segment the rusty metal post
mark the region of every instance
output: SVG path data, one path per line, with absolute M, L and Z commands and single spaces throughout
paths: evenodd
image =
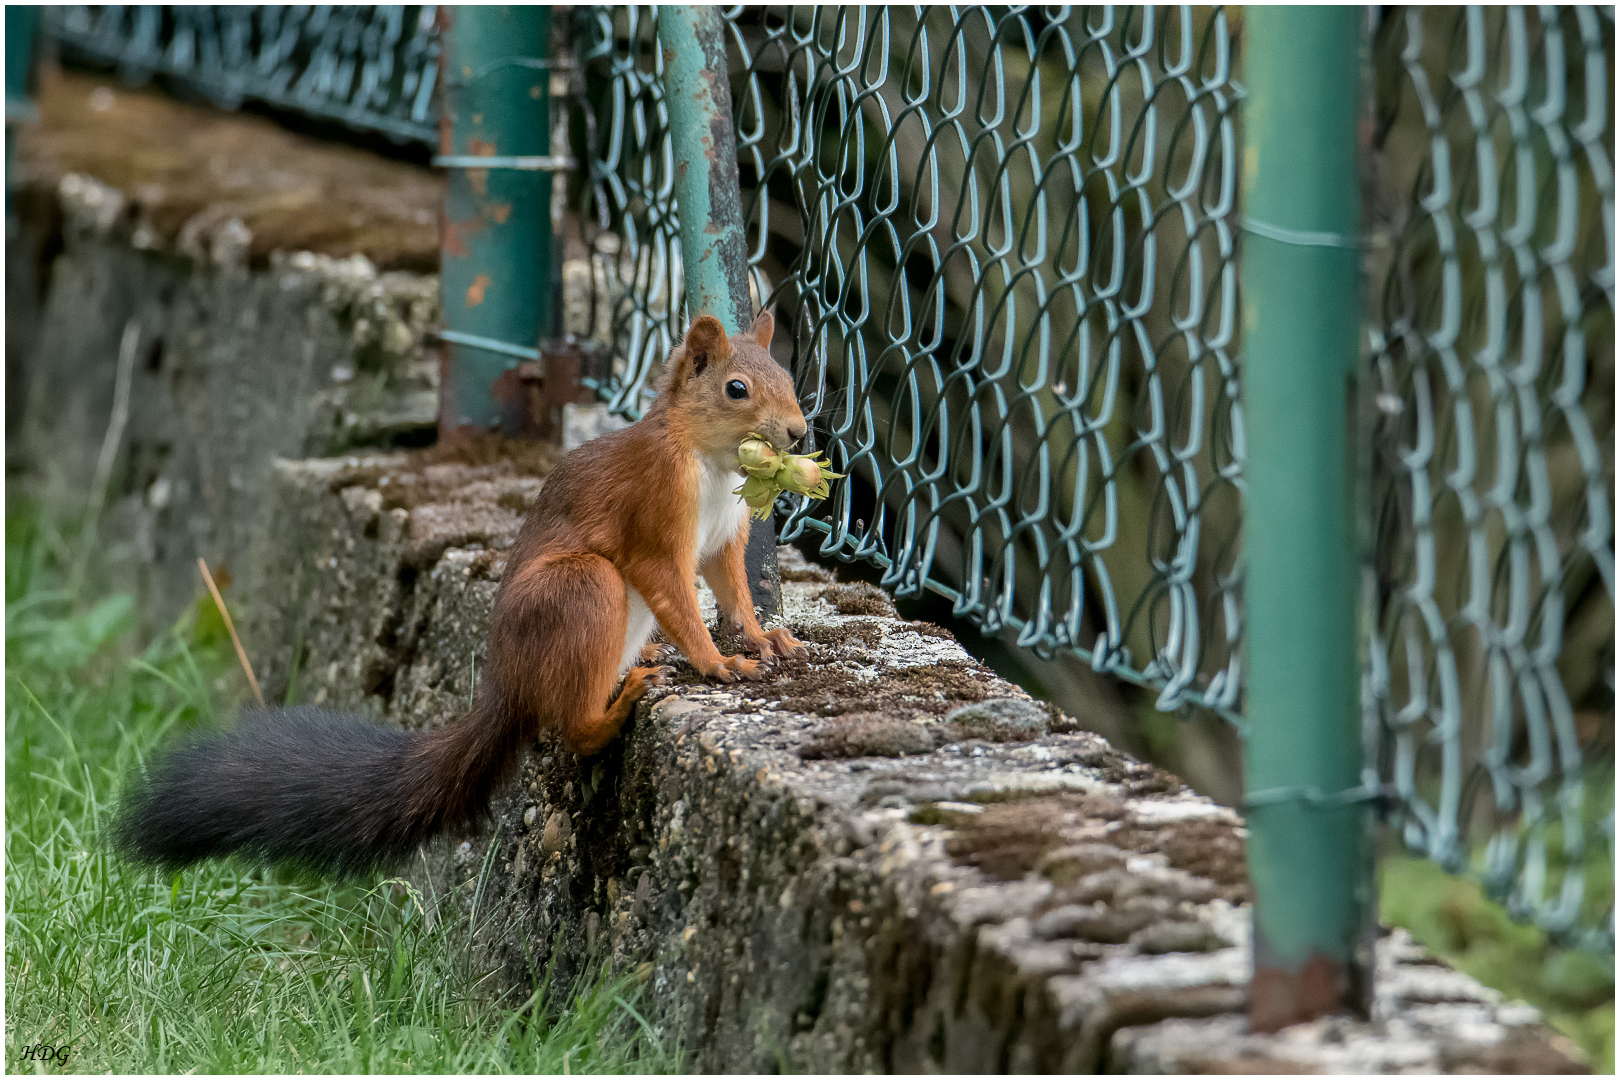
M 549 340 L 542 344 L 543 359 L 538 401 L 534 421 L 538 438 L 565 446 L 565 417 L 567 404 L 586 405 L 596 403 L 595 393 L 585 383 L 587 359 L 584 350 L 572 334 L 561 339 Z
M 723 19 L 717 6 L 660 6 L 658 19 L 675 167 L 687 312 L 692 316 L 706 312 L 719 318 L 728 334 L 742 333 L 754 319 L 749 289 L 747 256 Z M 780 615 L 781 606 L 774 520 L 753 521 L 746 558 L 753 603 L 767 616 Z
M 1368 803 L 1374 792 L 1363 786 L 1357 620 L 1359 558 L 1353 501 L 1360 326 L 1357 131 L 1363 13 L 1354 7 L 1253 7 L 1246 11 L 1242 279 L 1244 331 L 1243 404 L 1246 447 L 1244 504 L 1247 824 L 1249 867 L 1254 896 L 1254 970 L 1250 993 L 1250 1027 L 1265 1033 L 1339 1011 L 1366 1016 L 1371 996 L 1374 886 Z
M 440 6 L 442 89 L 439 166 L 448 170 L 441 231 L 441 299 L 444 325 L 441 364 L 440 436 L 445 439 L 465 430 L 498 430 L 511 436 L 532 434 L 537 377 L 544 377 L 538 343 L 555 334 L 560 249 L 552 238 L 552 173 L 570 165 L 551 156 L 550 105 L 550 8 L 544 5 Z

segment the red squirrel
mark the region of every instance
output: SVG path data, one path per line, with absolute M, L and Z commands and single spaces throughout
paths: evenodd
M 641 421 L 572 450 L 551 473 L 509 552 L 493 607 L 487 659 L 472 710 L 449 725 L 414 733 L 308 706 L 248 712 L 234 730 L 202 734 L 162 755 L 126 795 L 114 828 L 114 845 L 132 860 L 171 869 L 229 854 L 343 874 L 360 873 L 399 860 L 432 835 L 475 820 L 526 744 L 549 731 L 575 754 L 593 755 L 616 737 L 639 699 L 667 676 L 648 643 L 655 623 L 701 674 L 723 681 L 763 677 L 761 661 L 720 654 L 700 616 L 694 575 L 701 572 L 747 647 L 768 659 L 805 649 L 786 629 L 764 630 L 755 616 L 744 566 L 749 516 L 739 495 L 738 446 L 755 433 L 785 451 L 807 431 L 791 379 L 767 352 L 775 323 L 763 312 L 744 335 L 728 338 L 717 318 L 700 315 L 667 360 L 656 398 Z

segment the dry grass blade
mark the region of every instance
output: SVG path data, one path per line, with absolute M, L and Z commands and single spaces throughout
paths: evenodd
M 224 622 L 237 656 L 248 679 L 260 709 L 265 707 L 265 700 L 258 682 L 240 641 L 233 622 L 204 558 L 199 556 L 198 563 L 203 579 Z
M 114 398 L 107 429 L 98 458 L 92 483 L 81 550 L 70 571 L 69 588 L 76 596 L 97 537 L 97 529 L 111 476 L 128 418 L 132 374 L 141 331 L 139 322 L 131 317 L 126 324 L 121 340 L 115 377 Z

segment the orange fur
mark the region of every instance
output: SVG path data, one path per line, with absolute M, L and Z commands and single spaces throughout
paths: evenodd
M 747 647 L 768 658 L 804 647 L 785 630 L 763 632 L 752 609 L 743 558 L 748 534 L 747 510 L 731 491 L 743 481 L 735 463 L 738 444 L 755 432 L 785 450 L 807 430 L 790 378 L 767 353 L 774 323 L 766 313 L 744 334 L 729 341 L 717 319 L 701 315 L 666 364 L 658 396 L 641 422 L 593 441 L 568 455 L 553 472 L 514 542 L 494 605 L 484 682 L 470 712 L 449 725 L 410 735 L 313 707 L 265 711 L 235 731 L 208 735 L 171 751 L 128 796 L 115 828 L 119 849 L 136 860 L 174 868 L 232 852 L 355 873 L 399 859 L 428 837 L 476 818 L 526 742 L 543 732 L 555 733 L 572 753 L 591 755 L 616 738 L 638 699 L 668 674 L 644 645 L 652 617 L 699 671 L 721 681 L 761 677 L 761 661 L 719 653 L 700 617 L 694 580 L 700 568 Z M 725 388 L 741 382 L 744 396 L 733 399 Z
M 744 334 L 729 340 L 717 318 L 700 316 L 667 361 L 657 397 L 640 423 L 589 442 L 566 457 L 549 479 L 512 548 L 495 604 L 485 687 L 498 713 L 527 733 L 554 730 L 574 753 L 593 754 L 616 735 L 637 699 L 663 678 L 660 668 L 634 668 L 610 705 L 630 615 L 627 587 L 640 596 L 666 636 L 704 675 L 723 681 L 762 676 L 760 661 L 720 654 L 701 619 L 694 580 L 698 568 L 699 485 L 704 460 L 735 463 L 737 445 L 756 432 L 785 450 L 807 430 L 790 378 L 767 352 L 774 321 L 766 312 Z M 751 605 L 743 561 L 749 527 L 744 515 L 739 530 L 700 567 L 726 614 L 739 629 L 747 646 L 767 658 L 804 647 L 786 630 L 762 631 Z M 724 389 L 733 379 L 747 386 L 747 400 L 733 400 Z M 643 663 L 655 657 L 638 648 Z

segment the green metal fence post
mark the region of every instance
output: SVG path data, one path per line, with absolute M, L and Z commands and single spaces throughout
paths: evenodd
M 1244 521 L 1248 848 L 1254 896 L 1254 969 L 1250 1000 L 1251 1027 L 1265 1032 L 1334 1012 L 1365 1013 L 1370 1002 L 1372 886 L 1367 803 L 1354 793 L 1362 776 L 1357 632 L 1358 559 L 1353 501 L 1355 386 L 1360 330 L 1357 150 L 1361 9 L 1323 6 L 1246 8 L 1242 284 L 1244 328 L 1243 413 L 1246 440 Z
M 564 165 L 551 157 L 549 69 L 541 58 L 550 56 L 550 8 L 543 5 L 441 6 L 442 60 L 440 151 L 434 163 L 448 169 L 441 240 L 441 300 L 445 330 L 441 356 L 440 435 L 447 438 L 466 428 L 525 435 L 532 422 L 533 382 L 542 372 L 522 364 L 539 360 L 538 343 L 555 332 L 558 261 L 552 234 L 552 172 Z
M 40 7 L 33 5 L 7 5 L 5 9 L 5 80 L 6 196 L 8 213 L 13 169 L 16 124 L 37 120 L 37 108 L 31 99 L 34 49 L 40 15 Z
M 671 143 L 674 149 L 686 304 L 689 315 L 709 313 L 719 318 L 728 334 L 739 333 L 751 324 L 754 315 L 749 290 L 747 255 L 723 20 L 718 6 L 660 6 L 658 30 L 663 57 L 665 94 L 669 109 Z M 753 603 L 768 615 L 780 614 L 780 578 L 776 563 L 774 520 L 752 522 L 747 559 Z

